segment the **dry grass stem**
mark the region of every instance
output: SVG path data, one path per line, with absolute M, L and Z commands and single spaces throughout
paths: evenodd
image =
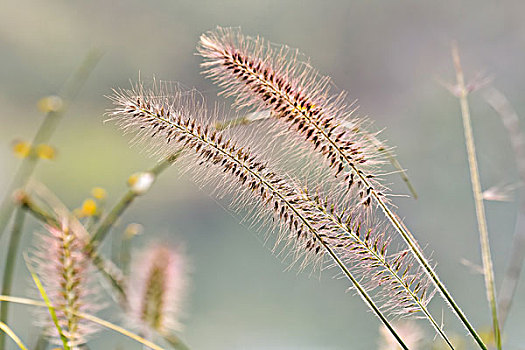
M 497 348 L 501 350 L 501 338 L 498 317 L 494 276 L 485 212 L 477 162 L 469 108 L 467 97 L 468 91 L 465 86 L 464 77 L 456 44 L 452 45 L 452 55 L 456 72 L 457 84 L 462 115 L 471 179 L 479 231 L 484 274 L 487 296 L 492 315 L 493 323 L 493 329 L 496 342 Z

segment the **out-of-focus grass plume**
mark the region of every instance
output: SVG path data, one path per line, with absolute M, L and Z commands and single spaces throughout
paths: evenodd
M 171 246 L 157 242 L 134 254 L 131 266 L 127 289 L 128 300 L 127 311 L 127 321 L 143 333 L 151 335 L 156 332 L 165 335 L 175 331 L 180 331 L 182 327 L 180 320 L 183 313 L 183 302 L 187 293 L 188 283 L 188 268 L 186 258 L 181 247 Z

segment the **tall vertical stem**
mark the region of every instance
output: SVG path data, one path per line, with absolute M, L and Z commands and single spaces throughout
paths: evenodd
M 497 307 L 493 268 L 485 213 L 476 155 L 475 147 L 470 116 L 469 106 L 467 98 L 468 92 L 465 86 L 464 76 L 461 66 L 457 45 L 452 45 L 452 55 L 456 72 L 458 95 L 460 102 L 469 166 L 476 211 L 479 232 L 484 274 L 487 296 L 492 315 L 494 336 L 498 350 L 501 350 L 501 338 L 497 312 Z

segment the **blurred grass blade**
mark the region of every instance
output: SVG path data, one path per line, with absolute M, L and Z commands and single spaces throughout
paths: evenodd
M 163 348 L 141 337 L 136 334 L 125 329 L 119 326 L 104 320 L 92 315 L 81 313 L 76 313 L 78 316 L 112 330 L 130 338 L 138 342 L 139 342 L 148 347 L 155 350 L 163 350 Z
M 163 350 L 165 349 L 159 346 L 154 343 L 143 338 L 138 335 L 112 323 L 91 315 L 80 312 L 76 312 L 72 311 L 73 314 L 79 317 L 83 318 L 99 325 L 103 327 L 114 331 L 132 339 L 152 349 L 157 350 Z M 21 304 L 41 307 L 45 307 L 48 305 L 46 303 L 36 300 L 26 298 L 16 297 L 12 296 L 0 295 L 0 301 L 4 301 Z
M 100 59 L 103 54 L 98 50 L 91 50 L 86 56 L 82 63 L 72 76 L 64 85 L 59 94 L 63 101 L 63 106 L 55 110 L 48 111 L 46 115 L 35 135 L 31 144 L 36 145 L 45 143 L 49 140 L 67 109 L 68 104 L 75 99 L 92 71 Z M 14 209 L 14 205 L 10 195 L 18 188 L 24 187 L 34 170 L 38 162 L 39 157 L 32 153 L 29 156 L 23 159 L 12 181 L 7 190 L 6 195 L 0 206 L 0 238 L 5 230 Z
M 525 198 L 522 189 L 520 199 L 520 209 L 516 219 L 514 234 L 511 251 L 507 264 L 499 292 L 499 301 L 498 306 L 500 325 L 503 329 L 515 296 L 523 267 L 523 262 L 525 258 L 525 228 L 523 224 L 525 221 Z M 500 117 L 506 129 L 514 152 L 515 160 L 521 182 L 525 184 L 525 136 L 520 128 L 518 115 L 506 97 L 499 91 L 495 88 L 491 87 L 484 92 L 484 98 L 490 106 Z
M 469 92 L 465 86 L 465 82 L 457 45 L 453 42 L 452 49 L 452 56 L 456 72 L 457 86 L 457 96 L 459 100 L 461 109 L 469 167 L 476 212 L 480 241 L 486 292 L 492 316 L 492 326 L 496 345 L 498 350 L 501 350 L 501 338 L 500 329 L 498 317 L 493 266 L 491 255 L 485 211 L 478 167 L 469 106 L 467 97 Z
M 407 187 L 414 199 L 418 199 L 418 195 L 408 176 L 407 172 L 402 166 L 393 152 L 389 150 L 389 148 L 375 136 L 371 133 L 358 127 L 354 123 L 346 121 L 348 122 L 343 122 L 343 126 L 348 129 L 361 133 L 374 145 L 378 152 L 382 153 L 391 164 L 397 171 L 400 175 L 401 178 L 405 183 Z
M 42 329 L 35 344 L 33 348 L 33 350 L 47 350 L 49 342 L 47 337 Z
M 383 153 L 385 157 L 389 160 L 391 164 L 399 173 L 401 178 L 405 183 L 408 189 L 412 195 L 414 199 L 418 199 L 418 195 L 408 176 L 407 172 L 401 165 L 394 153 L 390 151 L 387 147 L 385 147 L 383 143 L 373 135 L 367 132 L 363 131 L 364 135 L 371 141 L 379 152 Z
M 241 117 L 236 118 L 222 122 L 215 123 L 215 130 L 220 131 L 241 125 L 248 125 L 248 124 L 269 119 L 270 119 L 271 115 L 271 110 L 264 110 L 262 111 L 258 111 L 249 113 Z
M 48 308 L 50 314 L 54 324 L 59 334 L 63 344 L 65 350 L 70 350 L 67 337 L 64 334 L 59 324 L 59 321 L 56 314 L 55 309 L 52 305 L 39 278 L 32 268 L 27 256 L 24 253 L 24 258 L 26 261 L 26 265 L 41 295 L 45 302 L 45 304 Z
M 17 344 L 19 348 L 23 350 L 27 350 L 27 348 L 22 342 L 18 336 L 4 323 L 0 321 L 0 330 L 4 332 Z
M 165 341 L 169 343 L 173 348 L 181 350 L 189 350 L 189 348 L 176 336 L 172 334 L 161 334 Z
M 9 238 L 7 254 L 3 273 L 2 286 L 2 294 L 9 295 L 11 291 L 18 253 L 20 240 L 22 235 L 22 229 L 25 217 L 25 213 L 24 208 L 18 207 L 15 214 L 15 218 Z M 8 321 L 8 316 L 9 304 L 0 302 L 0 322 L 7 323 Z M 0 333 L 0 349 L 4 349 L 5 341 L 5 333 Z

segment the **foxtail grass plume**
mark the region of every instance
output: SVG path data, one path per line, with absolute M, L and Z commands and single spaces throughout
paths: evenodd
M 352 115 L 355 108 L 345 103 L 346 93 L 333 94 L 330 90 L 330 78 L 319 75 L 307 62 L 301 62 L 299 53 L 284 46 L 275 46 L 258 37 L 254 38 L 243 36 L 238 29 L 220 28 L 202 35 L 198 50 L 205 60 L 202 64 L 206 74 L 217 82 L 224 90 L 225 96 L 235 96 L 238 108 L 270 109 L 275 119 L 285 124 L 285 128 L 278 124 L 279 131 L 287 129 L 292 136 L 298 136 L 298 146 L 303 145 L 305 139 L 311 146 L 310 151 L 320 154 L 325 160 L 336 176 L 342 177 L 348 190 L 353 190 L 364 207 L 370 207 L 373 195 L 384 198 L 386 189 L 378 180 L 379 176 L 377 165 L 382 162 L 382 155 L 371 141 L 369 135 L 361 132 L 365 120 L 359 120 Z
M 185 93 L 148 90 L 138 83 L 132 90 L 119 90 L 111 97 L 116 107 L 107 114 L 123 128 L 136 132 L 138 137 L 150 140 L 152 150 L 157 151 L 166 147 L 174 151 L 173 147 L 184 147 L 191 161 L 187 162 L 198 178 L 210 181 L 216 176 L 220 178 L 214 184 L 237 194 L 236 200 L 242 203 L 256 203 L 260 211 L 250 216 L 255 220 L 269 217 L 276 227 L 277 235 L 276 242 L 288 246 L 294 262 L 301 261 L 301 266 L 311 263 L 315 265 L 323 263 L 325 256 L 330 258 L 355 285 L 359 293 L 366 301 L 370 294 L 381 303 L 381 310 L 399 315 L 408 315 L 422 311 L 427 315 L 426 306 L 433 294 L 426 278 L 415 266 L 410 255 L 405 252 L 389 254 L 388 249 L 390 241 L 387 235 L 376 225 L 360 220 L 360 215 L 352 210 L 340 210 L 328 200 L 301 187 L 293 179 L 281 175 L 251 150 L 236 143 L 233 133 L 218 132 L 212 128 L 214 116 L 207 111 L 204 105 Z
M 84 252 L 84 240 L 79 237 L 69 224 L 67 218 L 61 218 L 61 227 L 46 226 L 47 232 L 38 236 L 39 241 L 33 259 L 44 288 L 52 304 L 56 307 L 55 311 L 61 328 L 68 341 L 69 346 L 76 349 L 87 342 L 87 337 L 98 329 L 92 324 L 76 315 L 79 312 L 93 314 L 102 308 L 101 304 L 97 302 L 97 296 L 99 291 L 95 286 L 93 275 L 94 270 L 89 259 Z M 51 337 L 56 344 L 62 344 L 59 334 L 46 313 L 43 322 L 47 335 Z
M 186 258 L 180 247 L 171 247 L 158 243 L 148 247 L 134 256 L 132 261 L 130 277 L 127 286 L 128 305 L 127 306 L 127 320 L 147 335 L 151 335 L 152 331 L 162 334 L 167 334 L 171 331 L 181 331 L 181 325 L 180 320 L 182 303 L 186 294 L 188 281 L 187 276 L 187 265 Z

